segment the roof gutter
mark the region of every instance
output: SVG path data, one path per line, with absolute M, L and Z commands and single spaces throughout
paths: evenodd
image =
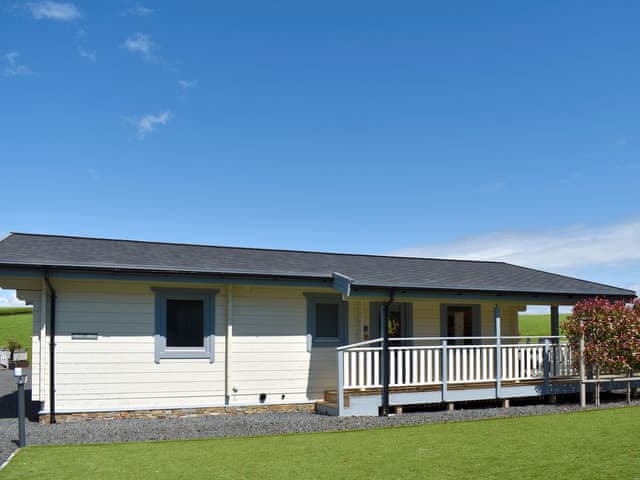
M 57 297 L 56 292 L 51 283 L 49 278 L 49 274 L 48 270 L 44 270 L 44 280 L 48 288 L 50 297 L 50 327 L 49 336 L 50 340 L 49 351 L 49 423 L 54 424 L 56 423 L 55 407 L 55 346 L 56 324 L 56 301 Z

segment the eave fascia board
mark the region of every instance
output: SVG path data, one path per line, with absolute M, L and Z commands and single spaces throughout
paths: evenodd
M 171 273 L 173 272 L 153 271 L 141 272 L 137 271 L 108 269 L 102 270 L 73 268 L 59 268 L 47 266 L 23 268 L 7 268 L 0 265 L 0 277 L 41 277 L 44 270 L 48 271 L 50 278 L 63 279 L 83 279 L 152 282 L 191 283 L 211 283 L 229 285 L 267 285 L 313 287 L 322 287 L 333 288 L 333 279 L 329 277 L 308 277 L 229 274 Z
M 491 301 L 548 305 L 556 304 L 563 305 L 572 305 L 581 300 L 596 297 L 606 298 L 612 300 L 629 300 L 635 296 L 574 293 L 518 292 L 476 291 L 432 290 L 404 289 L 399 286 L 395 291 L 395 299 L 402 299 L 422 298 L 427 299 L 446 299 Z M 389 287 L 365 287 L 352 285 L 350 297 L 372 297 L 376 298 L 388 296 Z

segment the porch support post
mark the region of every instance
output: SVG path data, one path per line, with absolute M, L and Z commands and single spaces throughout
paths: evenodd
M 382 356 L 381 360 L 382 382 L 382 407 L 381 412 L 382 416 L 389 416 L 389 394 L 390 372 L 389 368 L 390 362 L 389 340 L 388 317 L 389 306 L 383 303 L 380 307 L 380 331 L 382 335 Z
M 496 357 L 495 364 L 496 372 L 495 370 L 496 386 L 496 398 L 501 398 L 502 394 L 501 381 L 501 375 L 502 371 L 501 364 L 501 314 L 499 306 L 496 304 L 494 311 L 494 325 L 496 341 Z
M 551 336 L 560 336 L 559 313 L 559 305 L 551 305 L 550 308 Z M 555 338 L 554 343 L 556 343 L 559 341 Z
M 337 402 L 338 416 L 343 416 L 344 412 L 344 351 L 338 349 L 337 354 L 338 355 L 337 362 L 338 375 L 337 396 Z

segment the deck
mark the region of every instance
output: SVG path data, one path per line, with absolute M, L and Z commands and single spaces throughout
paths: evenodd
M 391 339 L 386 362 L 388 366 L 388 406 L 394 408 L 406 406 L 484 400 L 507 400 L 513 398 L 552 395 L 579 392 L 580 380 L 573 361 L 574 354 L 564 337 L 419 337 Z M 337 348 L 338 376 L 337 389 L 326 391 L 324 401 L 318 403 L 318 411 L 326 414 L 346 416 L 377 415 L 383 402 L 385 358 L 381 338 Z M 606 383 L 605 389 L 618 387 L 615 381 Z

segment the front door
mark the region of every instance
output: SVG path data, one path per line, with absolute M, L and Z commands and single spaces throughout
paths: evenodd
M 413 336 L 412 303 L 403 303 L 395 302 L 390 305 L 388 318 L 389 338 L 407 338 Z M 371 338 L 377 338 L 381 337 L 381 330 L 380 307 L 385 304 L 381 302 L 372 302 L 370 305 L 370 334 Z M 394 342 L 396 346 L 399 343 Z
M 459 343 L 470 344 L 474 343 L 470 337 L 481 336 L 480 305 L 447 305 L 443 304 L 441 307 L 441 336 L 446 337 L 467 337 L 460 341 L 452 340 L 448 342 L 455 345 Z

